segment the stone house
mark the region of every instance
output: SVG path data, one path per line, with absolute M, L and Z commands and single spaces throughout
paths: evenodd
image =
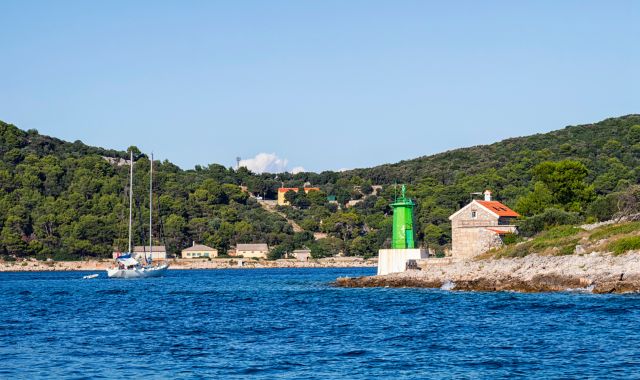
M 308 249 L 300 249 L 298 250 L 294 250 L 291 255 L 294 258 L 298 261 L 302 261 L 304 262 L 308 261 L 311 257 L 311 251 Z
M 181 253 L 182 258 L 198 258 L 203 257 L 212 258 L 218 256 L 218 250 L 201 244 L 197 244 L 196 245 L 194 241 L 192 246 L 182 250 Z
M 262 258 L 266 259 L 269 251 L 268 245 L 265 243 L 259 243 L 257 244 L 237 244 L 236 251 L 236 256 L 241 256 L 245 258 Z
M 491 200 L 491 191 L 487 189 L 484 193 L 484 200 L 474 200 L 449 217 L 452 225 L 452 244 L 451 257 L 457 259 L 470 259 L 503 244 L 502 239 L 504 235 L 518 232 L 514 222 L 520 215 L 500 202 Z

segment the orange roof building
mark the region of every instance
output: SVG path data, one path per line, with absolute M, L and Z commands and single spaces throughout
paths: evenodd
M 285 198 L 285 194 L 289 191 L 293 191 L 297 193 L 300 189 L 298 188 L 288 188 L 282 187 L 278 189 L 278 193 L 277 204 L 282 206 L 283 205 L 289 205 L 289 201 L 288 203 Z M 320 189 L 316 187 L 304 187 L 303 189 L 305 193 L 306 194 L 307 194 L 311 191 L 319 191 Z
M 460 259 L 470 259 L 491 249 L 502 245 L 502 236 L 518 232 L 514 222 L 519 214 L 500 202 L 491 200 L 491 191 L 487 189 L 484 193 L 484 200 L 473 200 L 468 204 L 449 217 L 452 225 L 452 257 Z

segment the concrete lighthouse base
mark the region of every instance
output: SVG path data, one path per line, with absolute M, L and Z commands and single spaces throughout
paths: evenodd
M 418 260 L 427 258 L 427 251 L 424 249 L 414 248 L 416 249 L 383 249 L 379 250 L 377 275 L 385 275 L 391 273 L 404 272 L 406 269 L 406 264 L 408 260 Z

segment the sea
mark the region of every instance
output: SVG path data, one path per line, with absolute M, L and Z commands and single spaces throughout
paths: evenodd
M 56 272 L 0 273 L 0 379 L 66 378 L 73 379 L 140 378 L 163 379 L 275 379 L 392 379 L 569 378 L 640 378 L 640 295 L 597 295 L 576 291 L 534 294 L 506 292 L 462 292 L 454 290 L 397 288 L 338 288 L 331 285 L 337 277 L 372 275 L 376 268 L 320 269 L 282 269 L 176 270 L 161 278 L 124 280 L 108 279 L 104 273 L 92 280 L 81 277 L 98 272 Z

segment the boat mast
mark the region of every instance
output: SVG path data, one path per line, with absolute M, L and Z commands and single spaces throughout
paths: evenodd
M 130 151 L 130 176 L 129 199 L 129 230 L 128 247 L 128 251 L 130 255 L 132 252 L 132 212 L 133 190 L 133 153 L 134 152 Z
M 151 259 L 153 260 L 152 251 L 152 215 L 153 211 L 152 206 L 152 197 L 153 175 L 153 153 L 151 153 L 150 169 L 150 173 L 149 196 L 149 213 L 150 211 L 149 218 L 149 251 Z M 146 253 L 145 255 L 145 261 L 146 259 Z

